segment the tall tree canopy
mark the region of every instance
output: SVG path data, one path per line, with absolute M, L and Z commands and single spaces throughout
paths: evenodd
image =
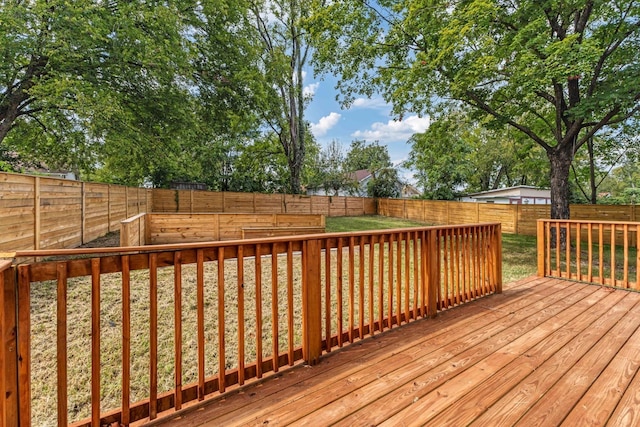
M 391 167 L 392 163 L 386 146 L 381 146 L 377 140 L 372 143 L 368 143 L 364 140 L 356 140 L 351 141 L 350 147 L 345 159 L 345 170 L 353 172 L 359 170 L 367 169 L 375 176 L 378 171 L 382 169 Z
M 189 96 L 183 81 L 176 78 L 188 63 L 189 56 L 183 38 L 186 21 L 193 12 L 193 4 L 181 1 L 169 1 L 158 4 L 142 1 L 120 2 L 39 0 L 26 2 L 3 2 L 1 6 L 0 41 L 0 145 L 10 136 L 12 146 L 25 147 L 24 151 L 47 160 L 51 166 L 62 165 L 76 170 L 84 166 L 90 167 L 99 160 L 98 155 L 106 142 L 139 135 L 135 142 L 172 138 L 176 127 L 184 125 L 185 116 L 174 104 L 187 105 Z
M 251 7 L 263 47 L 264 57 L 264 74 L 274 93 L 266 101 L 262 110 L 265 121 L 278 138 L 281 144 L 288 163 L 290 179 L 290 191 L 295 194 L 301 193 L 301 180 L 306 151 L 306 143 L 308 130 L 304 117 L 304 110 L 307 102 L 303 90 L 303 72 L 308 60 L 310 47 L 307 41 L 307 35 L 302 26 L 302 20 L 309 16 L 309 0 L 252 0 Z
M 606 128 L 638 115 L 640 103 L 640 4 L 633 0 L 575 0 L 571 1 L 539 0 L 508 1 L 496 0 L 377 0 L 351 0 L 335 1 L 315 0 L 313 17 L 308 24 L 318 51 L 315 58 L 319 70 L 330 71 L 340 76 L 339 87 L 347 104 L 358 94 L 370 95 L 379 90 L 401 118 L 404 112 L 436 114 L 440 108 L 449 109 L 464 104 L 473 109 L 479 117 L 488 116 L 495 122 L 518 130 L 544 149 L 549 160 L 553 218 L 569 218 L 569 172 L 574 155 L 594 135 Z
M 408 142 L 413 146 L 406 165 L 416 170 L 417 184 L 423 188 L 423 197 L 431 199 L 447 200 L 457 198 L 463 193 L 486 191 L 499 188 L 520 185 L 531 185 L 548 187 L 548 163 L 545 159 L 544 151 L 532 141 L 514 129 L 487 129 L 463 111 L 454 111 L 435 120 L 425 132 L 413 135 Z
M 301 21 L 308 13 L 308 0 L 169 0 L 161 2 L 112 0 L 105 2 L 88 1 L 36 0 L 0 3 L 0 167 L 10 169 L 29 161 L 45 163 L 49 168 L 72 169 L 86 178 L 131 185 L 167 186 L 173 181 L 205 181 L 212 189 L 282 191 L 285 178 L 288 191 L 299 192 L 305 176 L 305 155 L 314 142 L 304 118 L 303 70 L 309 52 Z M 253 164 L 248 157 L 264 153 L 262 168 L 239 169 Z

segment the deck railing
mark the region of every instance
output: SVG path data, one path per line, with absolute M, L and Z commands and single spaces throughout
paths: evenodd
M 538 220 L 537 243 L 538 265 L 538 275 L 555 277 L 629 289 L 640 289 L 640 248 L 638 238 L 640 223 L 630 222 L 581 221 L 575 220 Z
M 5 346 L 0 358 L 1 384 L 6 384 L 1 408 L 3 425 L 99 425 L 112 422 L 127 425 L 135 421 L 160 417 L 302 361 L 312 364 L 324 353 L 399 325 L 501 290 L 501 245 L 500 224 L 471 225 L 328 234 L 180 245 L 105 249 L 16 253 L 18 265 L 0 264 L 0 301 L 5 313 L 0 330 Z M 48 261 L 19 263 L 25 257 L 54 257 Z

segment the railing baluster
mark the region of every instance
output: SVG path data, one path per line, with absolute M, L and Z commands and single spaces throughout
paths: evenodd
M 364 291 L 365 269 L 365 252 L 364 237 L 360 235 L 359 248 L 359 303 L 358 311 L 359 309 L 359 316 L 358 314 L 359 323 L 358 327 L 359 331 L 358 338 L 361 339 L 364 337 L 364 318 L 365 314 L 364 301 Z
M 331 285 L 332 270 L 331 265 L 331 254 L 330 241 L 325 239 L 326 244 L 325 253 L 325 327 L 326 349 L 327 352 L 331 352 L 332 348 L 331 317 L 332 309 L 331 298 L 332 300 Z
M 421 294 L 419 291 L 420 288 L 419 275 L 420 266 L 418 258 L 418 254 L 419 232 L 412 233 L 413 235 L 413 287 L 414 285 L 413 291 L 414 299 L 413 304 L 413 308 L 414 318 L 418 318 L 418 313 L 419 299 Z
M 471 271 L 471 243 L 472 227 L 468 227 L 465 232 L 464 247 L 464 282 L 467 288 L 467 301 L 473 299 L 473 287 L 471 286 L 473 278 Z
M 593 281 L 593 228 L 591 223 L 588 223 L 588 234 L 587 238 L 588 250 L 588 264 L 587 271 L 588 281 L 591 282 Z
M 225 331 L 226 324 L 225 323 L 225 264 L 224 247 L 218 247 L 217 268 L 218 275 L 217 282 L 218 312 L 217 316 L 218 326 L 218 384 L 220 393 L 226 391 L 226 364 Z M 277 301 L 277 295 L 275 299 Z
M 374 276 L 375 254 L 375 237 L 370 235 L 369 240 L 369 255 L 368 259 L 369 263 L 368 285 L 369 307 L 369 334 L 374 335 L 374 293 Z
M 487 295 L 490 291 L 491 287 L 490 280 L 490 269 L 488 255 L 488 232 L 486 227 L 481 227 L 480 233 L 481 239 L 481 253 L 483 281 L 482 287 L 482 291 L 483 295 Z
M 157 294 L 157 253 L 152 253 L 149 260 L 150 280 L 150 342 L 150 363 L 149 367 L 150 371 L 149 382 L 150 391 L 149 406 L 149 418 L 154 420 L 157 416 L 157 388 L 158 340 L 158 320 L 157 311 L 158 307 Z
M 238 327 L 238 385 L 244 385 L 245 381 L 245 318 L 244 314 L 245 308 L 245 297 L 244 293 L 245 289 L 244 276 L 244 246 L 240 245 L 237 252 L 237 265 L 236 269 L 237 273 L 237 291 L 238 307 L 237 311 Z
M 204 399 L 205 393 L 205 347 L 204 302 L 204 253 L 203 249 L 198 249 L 196 254 L 197 274 L 197 281 L 196 285 L 197 289 L 197 342 L 198 364 L 198 400 L 200 401 Z
M 448 236 L 449 232 L 447 230 L 443 230 L 441 239 L 443 259 L 442 263 L 442 267 L 444 271 L 443 292 L 442 305 L 441 309 L 449 308 L 449 300 L 450 302 L 449 293 L 449 270 L 450 272 L 449 263 L 449 241 Z
M 421 265 L 421 273 L 420 277 L 422 298 L 421 301 L 421 312 L 423 317 L 427 317 L 427 306 L 431 297 L 428 293 L 429 284 L 427 281 L 432 276 L 437 276 L 439 283 L 436 287 L 436 297 L 437 309 L 442 310 L 445 308 L 444 299 L 445 291 L 444 284 L 446 277 L 443 280 L 442 273 L 444 268 L 444 262 L 446 255 L 444 237 L 442 230 L 434 230 L 433 232 L 421 232 L 421 243 L 419 246 Z M 436 260 L 437 272 L 426 271 L 427 262 L 432 259 Z M 435 254 L 431 253 L 433 242 L 424 240 L 428 238 L 435 241 Z M 433 269 L 433 263 L 429 266 Z
M 100 378 L 101 374 L 100 357 L 101 352 L 100 345 L 100 258 L 93 258 L 91 261 L 91 274 L 92 280 L 91 303 L 91 371 L 92 375 L 91 386 L 91 413 L 92 423 L 95 427 L 100 425 L 101 402 L 100 391 Z
M 261 249 L 261 245 L 257 243 L 255 250 L 255 284 L 256 288 L 255 293 L 256 297 L 256 377 L 261 379 L 263 375 L 262 368 L 262 362 L 263 358 L 262 351 L 262 270 Z
M 566 271 L 566 278 L 571 280 L 571 224 L 566 222 L 566 241 L 565 245 Z
M 616 286 L 616 252 L 615 254 L 616 246 L 616 227 L 614 223 L 610 227 L 610 265 L 611 273 L 610 271 L 611 277 L 611 286 Z
M 287 245 L 287 304 L 288 308 L 287 312 L 288 320 L 288 358 L 289 366 L 294 366 L 294 351 L 295 347 L 294 336 L 294 303 L 293 272 L 293 245 L 290 240 Z
M 582 281 L 581 258 L 581 242 L 582 224 L 577 222 L 576 227 L 576 278 L 578 281 Z
M 411 292 L 410 279 L 410 247 L 411 236 L 410 232 L 405 232 L 404 249 L 404 277 L 405 289 L 404 293 L 405 297 L 405 322 L 408 323 L 411 317 L 410 306 L 410 296 Z
M 343 346 L 343 262 L 342 258 L 343 252 L 343 243 L 341 238 L 337 238 L 337 246 L 336 269 L 337 270 L 336 285 L 337 313 L 336 312 L 337 328 L 337 340 L 339 348 Z
M 421 251 L 423 259 L 422 266 L 422 276 L 424 301 L 425 305 L 423 309 L 426 316 L 435 317 L 437 313 L 437 301 L 438 289 L 440 286 L 440 252 L 438 248 L 438 243 L 441 239 L 440 230 L 429 230 L 422 233 L 422 240 Z
M 349 342 L 352 343 L 354 342 L 355 309 L 355 271 L 354 236 L 350 236 L 348 246 L 348 260 L 349 264 L 348 273 L 349 289 L 348 289 L 349 333 Z
M 175 409 L 179 411 L 182 407 L 182 254 L 179 250 L 174 253 L 174 338 L 174 367 L 175 365 L 174 378 L 175 389 L 174 391 Z
M 459 241 L 459 231 L 456 229 L 452 229 L 452 243 L 451 247 L 452 253 L 451 257 L 452 263 L 452 283 L 455 288 L 455 305 L 459 305 L 461 302 L 460 275 L 460 264 Z
M 396 241 L 396 272 L 395 276 L 396 282 L 396 322 L 399 326 L 401 324 L 402 316 L 402 250 L 402 233 L 398 233 Z
M 546 221 L 545 225 L 546 247 L 546 266 L 545 275 L 551 275 L 552 270 L 551 259 L 551 223 Z
M 623 284 L 624 288 L 629 288 L 629 225 L 625 224 L 623 227 L 623 247 L 624 255 L 623 276 Z
M 384 295 L 384 258 L 385 260 L 384 251 L 384 234 L 380 234 L 378 237 L 378 256 L 379 260 L 378 273 L 378 302 L 379 332 L 384 330 L 383 324 L 384 316 L 384 299 L 383 301 Z
M 272 352 L 273 368 L 274 372 L 279 372 L 279 364 L 278 360 L 279 356 L 279 317 L 278 294 L 278 260 L 276 244 L 274 242 L 271 246 L 271 269 L 272 273 L 271 282 L 271 306 L 272 310 L 271 314 L 272 320 Z
M 68 424 L 67 383 L 67 363 L 68 359 L 67 354 L 67 271 L 66 263 L 61 262 L 57 264 L 57 347 L 57 394 L 58 400 L 57 404 L 58 420 L 58 426 L 65 426 Z
M 131 372 L 131 291 L 130 268 L 130 259 L 128 255 L 122 256 L 122 352 L 122 410 L 121 425 L 128 426 L 130 422 L 130 402 Z
M 478 297 L 483 295 L 480 289 L 481 283 L 480 271 L 479 260 L 479 241 L 478 237 L 479 227 L 475 226 L 474 229 L 474 235 L 472 240 L 473 260 L 473 269 L 474 277 L 473 281 L 474 297 Z
M 598 239 L 599 251 L 599 283 L 603 285 L 605 284 L 604 277 L 604 234 L 603 227 L 604 229 L 602 222 L 598 226 L 598 233 L 599 241 Z
M 387 310 L 388 326 L 391 330 L 393 322 L 394 292 L 394 274 L 393 276 L 394 269 L 393 256 L 394 238 L 394 234 L 389 234 L 389 239 L 387 251 L 388 255 L 388 260 L 387 264 L 388 268 L 388 283 L 387 306 Z

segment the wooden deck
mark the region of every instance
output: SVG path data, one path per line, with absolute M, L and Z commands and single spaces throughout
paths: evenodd
M 277 374 L 202 405 L 185 409 L 161 421 L 173 426 L 216 425 L 361 425 L 508 426 L 597 425 L 631 426 L 640 424 L 640 293 L 554 279 L 533 277 L 504 287 L 503 294 L 490 296 L 440 314 L 434 320 L 419 320 L 325 355 L 315 367 L 300 366 Z

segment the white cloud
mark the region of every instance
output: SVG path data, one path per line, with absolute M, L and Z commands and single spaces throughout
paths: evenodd
M 357 98 L 352 102 L 352 108 L 375 109 L 387 109 L 391 107 L 384 99 L 377 97 L 379 98 Z
M 378 122 L 372 124 L 370 130 L 358 131 L 354 132 L 351 136 L 360 139 L 365 139 L 369 141 L 377 140 L 384 143 L 406 141 L 414 134 L 424 132 L 429 126 L 430 122 L 429 117 L 419 117 L 414 115 L 408 117 L 401 121 L 391 120 L 386 123 Z
M 319 137 L 323 136 L 332 128 L 338 123 L 341 117 L 341 114 L 332 112 L 327 116 L 322 117 L 317 123 L 311 124 L 311 129 L 315 137 Z
M 315 82 L 304 87 L 303 90 L 303 96 L 306 97 L 312 97 L 316 92 L 320 84 L 319 82 Z

